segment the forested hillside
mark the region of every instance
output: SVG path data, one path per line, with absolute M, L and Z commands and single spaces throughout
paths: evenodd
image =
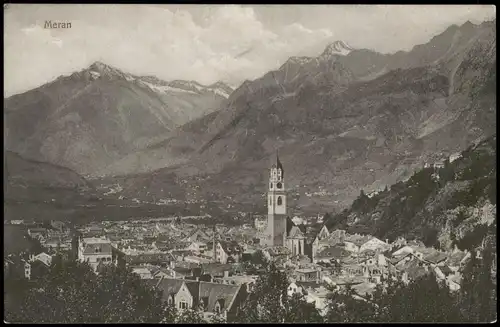
M 446 160 L 443 167 L 430 166 L 415 173 L 407 180 L 396 184 L 370 197 L 362 191 L 350 208 L 326 221 L 328 228 L 345 228 L 352 232 L 369 233 L 383 239 L 393 240 L 399 236 L 420 239 L 429 246 L 435 246 L 447 249 L 457 246 L 463 249 L 478 246 L 487 233 L 495 233 L 496 225 L 496 134 L 462 152 L 460 157 L 452 162 Z

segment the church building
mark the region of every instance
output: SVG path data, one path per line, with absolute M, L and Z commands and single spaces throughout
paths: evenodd
M 308 249 L 308 244 L 306 244 L 305 225 L 296 225 L 287 214 L 287 202 L 284 170 L 277 154 L 275 160 L 270 168 L 269 186 L 267 199 L 268 213 L 266 237 L 264 241 L 266 246 L 273 247 L 286 247 L 290 252 L 292 256 L 301 255 L 310 255 Z

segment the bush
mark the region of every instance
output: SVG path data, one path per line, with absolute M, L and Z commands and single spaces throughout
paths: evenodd
M 468 217 L 464 210 L 460 210 L 455 218 L 452 223 L 452 225 L 454 228 L 458 227 L 461 223 L 467 219 Z
M 436 228 L 428 227 L 424 227 L 422 234 L 422 241 L 426 247 L 433 247 L 437 245 L 438 243 L 438 236 L 439 232 Z
M 465 236 L 456 242 L 457 247 L 461 250 L 466 250 L 471 251 L 480 245 L 484 238 L 488 232 L 488 225 L 482 224 L 474 227 L 473 231 L 467 232 Z

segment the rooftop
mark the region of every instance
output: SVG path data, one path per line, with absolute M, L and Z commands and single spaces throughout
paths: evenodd
M 102 243 L 100 244 L 106 243 L 110 243 L 110 240 L 106 238 L 101 238 L 92 237 L 88 238 L 83 238 L 83 243 L 88 244 L 93 244 Z
M 344 241 L 353 243 L 358 246 L 360 246 L 367 242 L 373 238 L 372 236 L 364 235 L 348 235 L 346 234 Z
M 324 286 L 320 283 L 314 282 L 312 282 L 296 281 L 295 284 L 301 287 L 305 290 L 310 289 L 318 289 Z
M 314 273 L 319 272 L 315 269 L 296 269 L 295 272 L 300 273 Z
M 328 258 L 332 257 L 335 258 L 339 258 L 346 257 L 350 255 L 350 253 L 342 248 L 337 246 L 332 246 L 325 248 L 319 252 L 316 256 L 316 258 Z
M 165 300 L 178 292 L 184 283 L 185 283 L 194 300 L 194 306 L 202 304 L 206 311 L 214 312 L 216 303 L 218 302 L 222 305 L 224 309 L 229 308 L 235 300 L 241 286 L 237 285 L 231 285 L 207 282 L 199 281 L 194 281 L 179 279 L 163 278 L 154 285 L 163 291 L 163 297 Z
M 139 268 L 134 268 L 131 270 L 135 273 L 140 274 L 149 274 L 152 272 L 148 269 L 146 268 L 142 268 L 143 267 Z
M 107 243 L 90 243 L 85 246 L 84 254 L 102 254 L 111 255 L 112 253 L 112 249 L 111 244 Z
M 447 259 L 447 254 L 442 252 L 437 251 L 433 253 L 424 257 L 424 260 L 428 261 L 432 263 L 436 264 Z

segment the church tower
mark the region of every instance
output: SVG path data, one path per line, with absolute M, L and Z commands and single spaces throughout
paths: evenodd
M 272 165 L 270 171 L 269 185 L 267 201 L 268 205 L 267 238 L 268 236 L 267 245 L 270 246 L 285 246 L 286 230 L 286 197 L 284 179 L 284 172 L 283 167 L 279 159 L 278 155 L 276 155 L 276 160 Z

